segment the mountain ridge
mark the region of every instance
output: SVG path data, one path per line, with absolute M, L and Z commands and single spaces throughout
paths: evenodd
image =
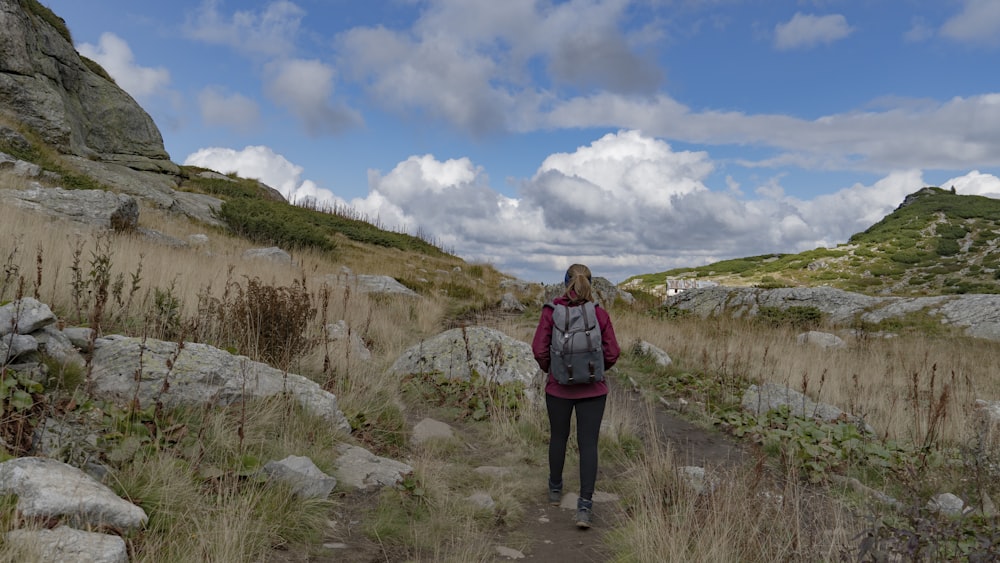
M 670 279 L 708 281 L 728 286 L 769 288 L 826 286 L 869 295 L 928 296 L 973 293 L 1000 294 L 1000 200 L 974 195 L 963 195 L 937 187 L 925 187 L 908 195 L 895 210 L 864 231 L 852 235 L 847 242 L 832 248 L 819 248 L 794 254 L 769 254 L 725 260 L 699 267 L 681 268 L 630 277 L 621 284 L 624 288 L 641 290 L 658 295 L 666 295 L 665 282 Z

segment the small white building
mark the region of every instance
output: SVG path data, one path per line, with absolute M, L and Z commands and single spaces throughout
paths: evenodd
M 673 296 L 687 290 L 711 287 L 715 287 L 719 285 L 717 282 L 705 280 L 681 279 L 666 279 L 665 284 L 666 296 Z

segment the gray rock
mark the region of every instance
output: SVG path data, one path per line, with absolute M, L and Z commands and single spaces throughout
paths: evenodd
M 497 504 L 489 493 L 481 491 L 477 491 L 466 497 L 466 501 L 467 501 L 478 508 L 484 510 L 493 510 Z
M 335 478 L 323 473 L 313 462 L 310 458 L 301 456 L 289 456 L 282 460 L 269 462 L 263 467 L 263 472 L 289 485 L 297 496 L 304 498 L 327 498 L 332 490 L 336 487 L 337 482 Z
M 418 423 L 414 427 L 411 437 L 411 442 L 415 445 L 420 445 L 432 439 L 450 439 L 454 438 L 454 432 L 451 426 L 443 422 L 428 418 L 424 418 Z
M 15 334 L 12 333 L 4 336 L 0 336 L 0 365 L 4 366 L 13 363 L 26 354 L 37 352 L 38 348 L 38 343 L 35 338 L 27 335 Z
M 282 263 L 288 264 L 292 264 L 292 258 L 290 254 L 278 247 L 270 247 L 266 248 L 258 248 L 245 250 L 242 256 L 246 259 L 267 259 Z
M 799 334 L 796 338 L 797 343 L 802 344 L 809 344 L 824 348 L 841 348 L 845 346 L 845 342 L 839 337 L 833 334 L 819 331 L 809 331 L 804 333 Z
M 137 227 L 139 212 L 137 200 L 129 195 L 100 190 L 65 190 L 61 188 L 45 188 L 37 184 L 25 190 L 0 190 L 0 202 L 39 212 L 50 216 L 107 229 L 122 231 L 131 231 Z
M 805 395 L 780 384 L 772 383 L 765 383 L 759 386 L 752 385 L 745 391 L 741 401 L 741 405 L 743 409 L 758 416 L 775 409 L 787 406 L 791 415 L 802 418 L 813 418 L 827 422 L 835 422 L 845 420 L 862 424 L 864 429 L 869 432 L 874 431 L 855 417 L 832 405 L 816 402 Z
M 23 457 L 0 463 L 0 493 L 17 496 L 17 510 L 25 518 L 57 518 L 74 527 L 109 527 L 127 530 L 137 529 L 146 523 L 148 517 L 141 508 L 120 498 L 109 488 L 99 483 L 78 469 L 56 460 L 36 457 Z
M 526 308 L 511 292 L 507 292 L 502 296 L 500 306 L 501 310 L 511 312 L 523 312 Z
M 205 344 L 187 342 L 179 353 L 177 343 L 154 340 L 116 336 L 99 340 L 93 355 L 91 376 L 94 392 L 99 396 L 128 403 L 136 395 L 142 405 L 147 406 L 160 400 L 167 406 L 199 406 L 211 401 L 224 406 L 245 399 L 262 399 L 287 393 L 309 411 L 323 418 L 342 431 L 350 433 L 350 425 L 339 408 L 336 397 L 323 389 L 316 383 L 300 375 L 284 372 L 243 356 L 237 356 Z M 137 388 L 134 374 L 141 370 L 141 380 Z M 163 393 L 164 381 L 169 377 L 169 389 Z
M 651 358 L 658 366 L 665 367 L 672 365 L 672 360 L 666 352 L 659 348 L 643 340 L 638 340 L 633 347 L 633 353 Z
M 47 458 L 56 459 L 77 467 L 82 467 L 93 460 L 98 458 L 101 452 L 98 448 L 98 437 L 97 432 L 86 425 L 70 419 L 68 414 L 59 419 L 47 417 L 35 429 L 33 437 L 33 454 Z
M 84 327 L 67 327 L 63 329 L 63 333 L 78 350 L 85 352 L 90 352 L 92 338 L 94 333 L 93 329 Z
M 357 446 L 344 445 L 340 449 L 341 454 L 335 462 L 336 466 L 335 475 L 344 486 L 360 490 L 364 490 L 386 486 L 394 486 L 402 481 L 404 477 L 412 472 L 413 468 L 407 464 L 386 458 L 377 456 L 365 449 Z
M 6 335 L 14 332 L 24 335 L 30 334 L 56 322 L 56 317 L 48 306 L 30 297 L 26 297 L 16 301 L 12 302 L 0 307 L 0 335 Z
M 495 546 L 495 549 L 498 556 L 506 559 L 515 560 L 524 559 L 525 557 L 524 553 L 518 550 L 504 546 Z
M 188 237 L 188 242 L 190 245 L 197 246 L 205 245 L 209 242 L 209 238 L 207 235 L 198 233 L 200 234 L 193 234 Z
M 343 356 L 350 356 L 365 361 L 371 360 L 372 356 L 371 352 L 358 334 L 350 329 L 345 320 L 340 320 L 335 323 L 328 324 L 326 328 L 328 341 L 341 345 L 334 351 Z
M 485 327 L 470 327 L 449 330 L 414 346 L 404 352 L 390 368 L 393 373 L 401 375 L 425 373 L 440 373 L 449 378 L 468 380 L 476 373 L 490 381 L 502 383 L 521 381 L 529 391 L 534 377 L 539 370 L 529 344 L 512 338 L 497 330 Z
M 37 341 L 40 351 L 63 366 L 68 366 L 73 365 L 81 368 L 85 367 L 85 360 L 68 336 L 62 331 L 58 330 L 55 325 L 48 325 L 40 331 L 36 331 L 33 335 Z
M 966 506 L 963 500 L 957 496 L 951 493 L 945 493 L 936 495 L 929 500 L 927 504 L 928 509 L 938 513 L 950 516 L 961 516 L 966 510 Z
M 350 277 L 348 283 L 360 291 L 366 293 L 381 293 L 406 296 L 411 297 L 420 297 L 417 293 L 398 282 L 396 279 L 389 276 L 377 275 L 355 275 Z
M 5 539 L 28 561 L 36 560 L 58 562 L 117 563 L 128 563 L 127 547 L 123 539 L 119 536 L 83 531 L 64 526 L 59 526 L 53 529 L 22 529 L 12 530 L 5 535 Z

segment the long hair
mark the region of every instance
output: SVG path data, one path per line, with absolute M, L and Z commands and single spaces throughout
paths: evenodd
M 564 280 L 566 288 L 565 295 L 572 303 L 581 303 L 585 301 L 594 301 L 591 279 L 592 275 L 590 270 L 586 265 L 578 264 L 573 264 L 567 269 Z

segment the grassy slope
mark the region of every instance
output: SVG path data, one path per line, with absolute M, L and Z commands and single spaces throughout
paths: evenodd
M 631 277 L 626 283 L 649 290 L 663 284 L 665 278 L 685 278 L 716 281 L 724 285 L 773 287 L 826 285 L 846 290 L 870 294 L 929 295 L 956 293 L 1000 293 L 1000 250 L 997 239 L 1000 232 L 1000 200 L 979 196 L 959 195 L 937 188 L 925 188 L 908 197 L 899 208 L 865 231 L 852 236 L 848 243 L 834 248 L 821 248 L 796 254 L 769 254 L 722 261 L 701 267 L 677 269 Z

